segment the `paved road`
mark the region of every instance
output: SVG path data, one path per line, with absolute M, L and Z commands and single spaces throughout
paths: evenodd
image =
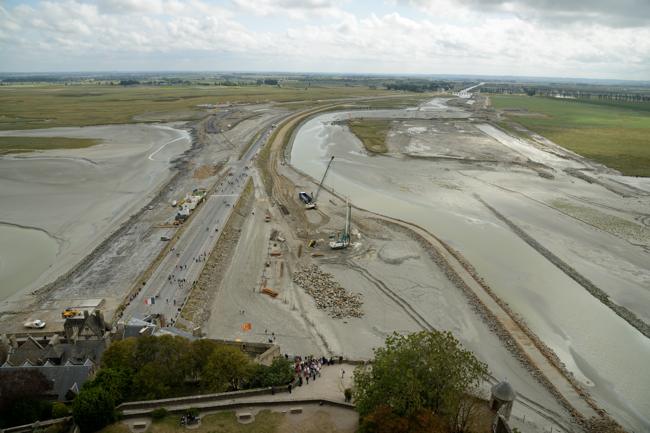
M 261 146 L 268 138 L 271 131 L 270 126 L 251 146 L 241 160 L 230 160 L 225 167 L 232 173 L 209 193 L 204 203 L 199 206 L 190 220 L 186 224 L 184 231 L 172 250 L 163 259 L 134 300 L 132 300 L 125 310 L 124 319 L 137 318 L 142 319 L 151 314 L 158 313 L 163 314 L 168 324 L 175 323 L 180 313 L 180 309 L 190 293 L 194 281 L 198 279 L 206 259 L 218 240 L 224 225 L 233 210 L 233 205 L 241 194 L 250 175 L 252 158 L 256 155 Z M 145 304 L 145 300 L 154 298 L 154 304 Z
M 467 99 L 471 97 L 472 96 L 471 91 L 472 90 L 481 86 L 485 84 L 486 83 L 482 82 L 478 84 L 459 91 L 457 94 L 460 98 Z

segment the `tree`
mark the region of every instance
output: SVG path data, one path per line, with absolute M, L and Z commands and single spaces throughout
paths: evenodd
M 205 363 L 208 358 L 218 345 L 215 341 L 204 339 L 198 339 L 190 343 L 189 364 L 189 376 L 195 380 L 199 380 L 203 371 Z
M 25 424 L 41 419 L 48 419 L 51 414 L 51 403 L 43 400 L 44 394 L 51 389 L 52 384 L 42 373 L 36 370 L 23 369 L 11 371 L 0 371 L 0 427 Z
M 83 388 L 72 404 L 73 419 L 80 429 L 82 433 L 92 433 L 115 421 L 116 417 L 115 410 L 115 403 L 113 398 L 107 391 L 97 387 Z
M 167 386 L 172 387 L 182 386 L 188 376 L 190 369 L 190 345 L 189 341 L 181 337 L 174 337 L 169 335 L 165 335 L 160 337 L 149 336 L 138 338 L 134 356 L 140 366 L 145 366 L 148 364 L 155 366 L 158 380 Z
M 131 370 L 114 368 L 104 368 L 99 370 L 99 371 L 93 380 L 85 383 L 84 387 L 88 388 L 95 387 L 105 390 L 113 397 L 115 404 L 119 404 L 127 400 L 131 392 L 133 380 L 133 373 Z
M 240 350 L 234 347 L 222 345 L 215 348 L 208 358 L 202 375 L 203 381 L 208 388 L 216 392 L 222 392 L 239 389 L 241 383 L 251 375 L 252 371 L 249 358 Z
M 129 338 L 124 340 L 113 342 L 103 354 L 101 361 L 101 368 L 126 369 L 137 370 L 137 363 L 135 357 L 135 349 L 139 340 L 133 338 Z
M 396 416 L 411 418 L 424 409 L 445 418 L 456 417 L 461 403 L 467 394 L 476 391 L 487 374 L 487 366 L 476 359 L 472 353 L 463 349 L 450 332 L 424 331 L 403 336 L 396 333 L 386 339 L 385 347 L 376 349 L 372 368 L 358 368 L 354 375 L 355 389 L 354 393 L 357 409 L 363 418 L 382 405 L 387 405 Z
M 271 366 L 260 365 L 254 366 L 248 385 L 249 388 L 265 387 L 286 385 L 293 379 L 294 375 L 292 364 L 288 360 L 283 357 L 277 357 L 272 362 Z
M 102 370 L 114 370 L 104 380 L 119 393 L 114 396 L 117 403 L 129 398 L 162 398 L 170 396 L 171 390 L 181 388 L 191 372 L 192 360 L 190 343 L 184 338 L 166 335 L 161 337 L 147 336 L 136 339 L 128 339 L 113 343 L 102 357 Z
M 133 388 L 134 390 L 133 397 L 137 399 L 157 399 L 170 397 L 172 389 L 167 382 L 159 377 L 159 371 L 158 367 L 155 363 L 151 362 L 146 364 L 137 372 L 133 378 Z
M 52 404 L 52 418 L 54 419 L 61 418 L 69 416 L 70 412 L 69 408 L 63 403 L 57 401 Z

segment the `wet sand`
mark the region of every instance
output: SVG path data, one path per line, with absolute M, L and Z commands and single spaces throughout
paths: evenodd
M 567 174 L 562 170 L 588 166 L 574 159 L 565 158 L 513 138 L 487 125 L 477 125 L 494 142 L 485 144 L 499 150 L 495 154 L 512 153 L 511 160 L 534 161 L 554 178 L 540 177 L 538 166 L 515 165 L 502 161 L 465 161 L 413 158 L 402 155 L 369 156 L 363 151 L 360 142 L 343 126 L 331 123 L 336 120 L 367 113 L 336 113 L 319 116 L 307 122 L 297 133 L 291 153 L 292 164 L 306 173 L 321 174 L 329 155 L 337 155 L 327 183 L 340 194 L 349 196 L 356 206 L 419 224 L 442 238 L 468 258 L 497 294 L 514 309 L 587 387 L 600 405 L 631 430 L 642 431 L 650 428 L 650 377 L 642 373 L 650 363 L 650 341 L 517 236 L 472 195 L 476 194 L 515 221 L 545 246 L 584 274 L 615 301 L 642 315 L 648 302 L 650 286 L 649 255 L 644 248 L 561 213 L 548 204 L 558 197 L 576 201 L 576 197 L 607 204 L 619 209 L 650 214 L 648 197 L 623 198 L 598 184 L 590 184 Z M 480 356 L 484 353 L 492 369 L 500 361 L 479 344 L 471 348 Z M 457 117 L 447 109 L 439 108 L 444 116 Z M 405 116 L 404 112 L 394 112 L 391 117 Z M 436 113 L 430 107 L 426 114 Z
M 164 126 L 138 125 L 110 125 L 78 128 L 58 128 L 24 131 L 1 131 L 0 136 L 22 136 L 96 138 L 103 140 L 98 145 L 82 149 L 53 150 L 11 155 L 0 158 L 0 223 L 5 223 L 0 228 L 0 276 L 0 301 L 12 300 L 51 281 L 74 266 L 134 212 L 144 206 L 157 190 L 171 176 L 172 160 L 191 146 L 188 132 Z M 24 254 L 16 254 L 14 243 Z M 29 257 L 30 266 L 26 267 L 24 257 Z

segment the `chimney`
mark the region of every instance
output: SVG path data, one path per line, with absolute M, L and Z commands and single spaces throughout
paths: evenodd
M 59 339 L 60 339 L 58 334 L 53 334 L 50 339 L 48 344 L 51 346 L 55 346 L 59 344 L 60 343 Z
M 106 329 L 106 325 L 103 314 L 100 310 L 95 310 L 95 315 L 97 319 L 99 325 L 104 332 Z

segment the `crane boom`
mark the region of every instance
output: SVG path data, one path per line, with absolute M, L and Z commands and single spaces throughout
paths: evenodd
M 345 227 L 344 238 L 348 243 L 350 239 L 350 234 L 351 206 L 348 199 L 346 206 L 347 204 L 346 215 L 346 222 Z
M 317 200 L 318 195 L 323 184 L 330 167 L 334 159 L 334 156 L 332 156 L 327 166 L 323 176 L 316 192 L 313 198 L 313 202 L 316 202 Z
M 332 156 L 328 164 L 321 180 L 319 184 L 315 194 L 311 197 L 311 201 L 305 206 L 309 209 L 312 209 L 316 207 L 317 198 L 319 193 L 321 189 L 327 174 L 334 159 L 334 156 Z

